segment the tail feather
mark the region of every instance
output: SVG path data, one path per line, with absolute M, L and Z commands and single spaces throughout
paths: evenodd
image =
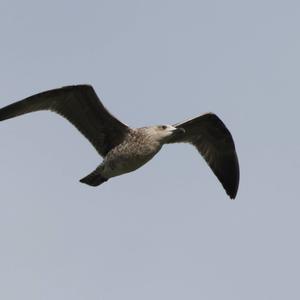
M 84 183 L 91 186 L 98 186 L 103 183 L 107 181 L 108 181 L 108 179 L 102 176 L 102 175 L 95 171 L 94 171 L 88 175 L 80 180 L 80 182 Z

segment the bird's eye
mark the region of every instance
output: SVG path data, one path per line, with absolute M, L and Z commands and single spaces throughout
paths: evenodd
M 161 128 L 162 129 L 164 130 L 168 128 L 167 127 L 166 125 L 162 125 Z

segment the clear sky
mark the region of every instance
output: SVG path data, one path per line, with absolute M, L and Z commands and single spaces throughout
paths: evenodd
M 193 147 L 186 145 L 168 145 L 149 163 L 137 171 L 111 180 L 98 188 L 91 188 L 77 181 L 99 165 L 101 159 L 87 141 L 67 122 L 55 114 L 40 112 L 0 123 L 0 169 L 1 187 L 0 210 L 0 298 L 7 300 L 105 300 L 202 299 L 207 300 L 300 299 L 299 187 L 300 151 L 299 123 L 300 99 L 299 77 L 300 73 L 300 1 L 255 0 L 251 1 L 168 1 L 164 0 L 92 1 L 27 1 L 1 0 L 0 5 L 0 83 L 0 105 L 4 106 L 37 92 L 70 84 L 91 83 L 106 107 L 123 121 L 134 127 L 164 123 L 174 123 L 211 111 L 219 115 L 233 134 L 240 162 L 241 174 L 240 188 L 235 202 L 230 200 L 211 171 Z

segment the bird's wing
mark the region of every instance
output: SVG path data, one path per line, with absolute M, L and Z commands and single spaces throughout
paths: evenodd
M 49 110 L 55 112 L 64 117 L 72 123 L 92 144 L 96 149 L 100 155 L 104 156 L 113 148 L 122 142 L 126 134 L 130 131 L 129 127 L 118 120 L 112 115 L 107 110 L 100 101 L 92 87 L 88 85 L 79 85 L 75 86 L 67 86 L 62 88 L 51 90 L 34 95 L 0 109 L 0 121 L 15 117 L 24 114 L 36 111 L 45 110 Z
M 190 143 L 194 145 L 204 158 L 225 189 L 230 198 L 235 198 L 238 189 L 239 181 L 239 165 L 234 143 L 231 134 L 222 121 L 214 114 L 208 113 L 182 123 L 175 124 L 174 126 L 176 127 L 185 129 L 185 133 L 180 135 L 174 136 L 168 143 L 185 142 Z

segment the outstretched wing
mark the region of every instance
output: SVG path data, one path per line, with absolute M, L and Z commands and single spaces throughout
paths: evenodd
M 181 123 L 173 125 L 176 127 L 185 129 L 185 133 L 180 135 L 174 136 L 168 143 L 184 142 L 191 143 L 197 148 L 221 183 L 226 191 L 230 198 L 235 198 L 238 189 L 239 181 L 239 165 L 234 143 L 233 139 L 229 131 L 221 120 L 215 115 L 215 114 L 209 113 Z
M 88 85 L 78 85 L 76 86 L 69 86 L 40 93 L 19 101 L 0 109 L 0 121 L 15 117 L 24 114 L 36 111 L 45 110 L 49 110 L 55 112 L 69 120 L 93 145 L 100 155 L 105 156 L 112 148 L 121 143 L 128 132 L 131 129 L 111 115 L 100 101 L 92 87 Z

